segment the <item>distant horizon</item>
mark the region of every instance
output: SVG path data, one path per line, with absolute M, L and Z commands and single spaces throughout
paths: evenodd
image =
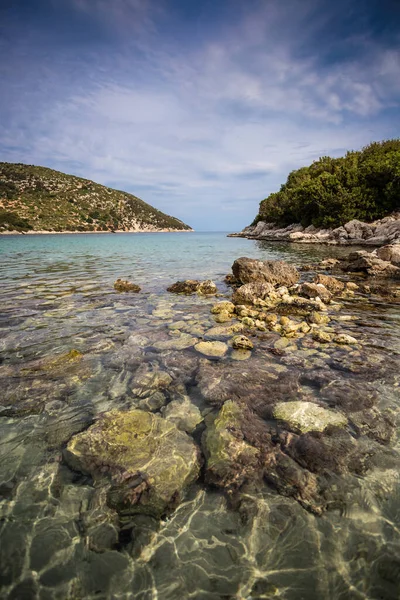
M 2 40 L 0 150 L 1 161 L 41 166 L 74 175 L 138 196 L 150 205 L 185 222 L 199 232 L 217 232 L 213 223 L 224 223 L 227 232 L 239 231 L 255 219 L 260 201 L 282 185 L 290 172 L 326 155 L 336 157 L 383 139 L 400 138 L 400 3 L 393 0 L 367 0 L 359 6 L 341 0 L 333 4 L 325 0 L 288 0 L 283 5 L 273 0 L 222 0 L 218 2 L 185 3 L 180 0 L 115 0 L 109 4 L 99 0 L 18 0 L 0 8 L 0 35 Z

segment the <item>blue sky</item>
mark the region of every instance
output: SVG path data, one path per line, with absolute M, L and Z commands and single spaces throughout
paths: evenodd
M 0 7 L 0 160 L 47 166 L 134 193 L 161 210 L 184 220 L 198 230 L 239 230 L 253 220 L 260 201 L 284 182 L 288 172 L 324 155 L 338 156 L 376 140 L 400 136 L 400 1 L 394 0 L 196 0 L 2 0 Z

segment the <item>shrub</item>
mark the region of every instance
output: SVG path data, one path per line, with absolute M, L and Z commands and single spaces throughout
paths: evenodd
M 348 152 L 345 157 L 337 158 L 323 157 L 307 166 L 290 173 L 285 184 L 281 186 L 280 191 L 271 194 L 260 203 L 259 214 L 253 222 L 254 225 L 260 220 L 271 222 L 284 226 L 295 222 L 307 226 L 312 224 L 318 227 L 335 227 L 354 219 L 370 221 L 380 218 L 400 208 L 400 139 L 372 143 L 358 152 Z

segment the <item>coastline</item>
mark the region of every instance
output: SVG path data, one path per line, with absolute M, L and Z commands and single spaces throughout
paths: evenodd
M 181 229 L 162 229 L 156 230 L 138 229 L 131 230 L 99 231 L 61 231 L 61 232 L 42 230 L 20 232 L 22 231 L 4 231 L 0 232 L 0 236 L 3 235 L 54 235 L 77 234 L 105 234 L 138 233 L 191 233 L 195 231 L 194 229 L 185 230 Z
M 296 223 L 285 227 L 278 227 L 273 223 L 267 223 L 261 220 L 255 225 L 244 228 L 241 232 L 228 234 L 228 237 L 237 237 L 274 242 L 285 242 L 305 244 L 317 244 L 337 246 L 361 246 L 378 247 L 390 244 L 400 243 L 400 213 L 396 213 L 371 223 L 362 222 L 355 219 L 335 229 L 326 229 L 310 226 L 305 228 L 300 224 Z

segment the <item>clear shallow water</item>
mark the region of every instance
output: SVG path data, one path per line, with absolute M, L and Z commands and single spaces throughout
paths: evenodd
M 170 326 L 180 322 L 179 331 L 200 338 L 215 324 L 208 310 L 215 300 L 195 297 L 176 297 L 164 291 L 167 285 L 181 278 L 214 279 L 223 295 L 229 292 L 222 280 L 236 257 L 248 256 L 305 263 L 335 254 L 332 248 L 268 244 L 213 233 L 153 234 L 14 236 L 0 237 L 0 282 L 1 298 L 0 331 L 2 408 L 0 420 L 1 568 L 2 598 L 111 598 L 170 599 L 267 598 L 296 599 L 398 598 L 400 586 L 400 489 L 396 459 L 370 469 L 344 507 L 316 518 L 291 498 L 284 498 L 268 486 L 246 492 L 239 510 L 230 509 L 224 495 L 197 483 L 175 513 L 159 525 L 147 516 L 115 522 L 115 515 L 108 514 L 90 480 L 73 472 L 62 462 L 61 453 L 69 437 L 90 425 L 99 413 L 115 408 L 129 409 L 136 405 L 131 383 L 140 365 L 156 365 L 172 374 L 178 384 L 184 385 L 193 403 L 206 412 L 207 406 L 194 382 L 198 359 L 193 349 L 156 351 L 154 344 L 173 339 Z M 370 379 L 383 405 L 396 415 L 399 399 L 393 364 L 398 363 L 400 325 L 398 308 L 380 300 L 360 297 L 346 304 L 341 314 L 358 317 L 346 323 L 346 331 L 363 339 L 363 352 L 351 362 L 344 350 L 338 349 L 331 356 L 302 344 L 282 357 L 268 354 L 261 344 L 250 361 L 271 365 L 272 370 L 286 369 L 287 374 L 309 368 L 325 370 L 329 360 L 346 381 Z M 74 348 L 85 355 L 79 366 L 42 368 L 42 364 Z M 111 286 L 118 276 L 143 286 L 138 296 L 116 294 Z M 138 342 L 138 334 L 147 340 L 144 349 Z M 226 368 L 233 362 L 228 354 Z

